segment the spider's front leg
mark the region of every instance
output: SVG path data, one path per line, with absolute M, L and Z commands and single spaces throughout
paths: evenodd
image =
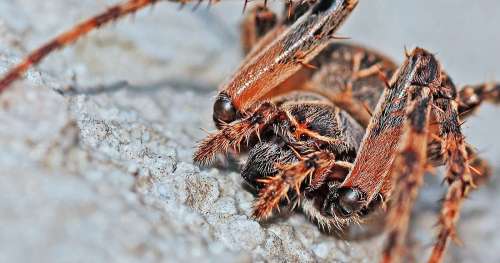
M 416 48 L 394 76 L 390 88 L 386 89 L 377 106 L 364 138 L 353 169 L 339 189 L 339 193 L 331 193 L 339 197 L 332 204 L 332 210 L 336 215 L 346 217 L 354 216 L 364 207 L 381 195 L 384 199 L 388 197 L 392 188 L 391 186 L 390 171 L 398 152 L 400 144 L 405 133 L 405 120 L 410 118 L 407 112 L 412 106 L 416 90 L 428 88 L 432 85 L 439 85 L 439 66 L 434 57 L 426 51 Z
M 259 136 L 259 131 L 270 123 L 268 122 L 259 123 L 259 130 L 251 127 L 255 127 L 251 120 L 253 116 L 258 119 L 263 118 L 269 121 L 273 120 L 277 115 L 266 115 L 272 111 L 262 114 L 254 111 L 263 104 L 268 93 L 284 82 L 299 70 L 329 43 L 335 31 L 351 12 L 357 4 L 357 0 L 341 0 L 337 1 L 323 0 L 318 0 L 315 5 L 310 6 L 304 14 L 290 26 L 283 24 L 286 28 L 277 38 L 266 45 L 261 44 L 268 42 L 267 37 L 282 29 L 275 29 L 265 34 L 248 55 L 237 72 L 219 94 L 214 104 L 213 118 L 216 125 L 221 130 L 205 139 L 200 145 L 194 156 L 194 161 L 203 164 L 207 164 L 213 160 L 216 154 L 226 152 L 230 147 L 239 148 L 240 143 L 247 142 L 252 134 Z M 256 22 L 255 17 L 263 10 L 256 9 L 249 17 L 253 17 L 249 22 Z M 262 50 L 256 50 L 262 45 Z
M 284 30 L 279 36 L 267 45 L 262 46 L 260 51 L 254 48 L 237 72 L 223 88 L 217 97 L 214 107 L 214 121 L 218 124 L 229 123 L 241 117 L 241 113 L 246 111 L 265 97 L 267 93 L 275 88 L 300 70 L 303 66 L 308 64 L 329 42 L 337 29 L 357 5 L 357 0 L 340 0 L 336 1 L 326 0 L 319 0 L 312 6 L 295 22 Z
M 382 188 L 384 197 L 390 202 L 389 207 L 389 213 L 386 221 L 386 225 L 389 231 L 386 243 L 383 252 L 381 262 L 387 263 L 399 260 L 405 255 L 404 247 L 406 235 L 410 219 L 410 215 L 420 187 L 423 181 L 423 177 L 428 159 L 427 152 L 428 140 L 430 129 L 429 124 L 430 120 L 431 106 L 433 103 L 433 95 L 432 91 L 437 89 L 441 86 L 439 65 L 433 56 L 422 50 L 415 50 L 410 58 L 416 54 L 422 52 L 419 56 L 427 57 L 429 59 L 423 59 L 420 67 L 421 76 L 415 75 L 408 98 L 408 105 L 406 109 L 406 119 L 404 123 L 404 130 L 400 140 L 399 146 L 396 157 L 390 168 L 385 184 Z
M 458 105 L 456 98 L 456 88 L 446 75 L 433 55 L 424 50 L 416 48 L 411 54 L 394 77 L 391 87 L 386 91 L 369 126 L 353 169 L 341 186 L 337 193 L 332 193 L 339 198 L 332 201 L 332 211 L 342 217 L 353 217 L 379 196 L 389 202 L 390 209 L 386 224 L 389 229 L 388 239 L 382 255 L 382 262 L 393 262 L 402 258 L 404 254 L 404 244 L 412 208 L 423 180 L 422 178 L 428 163 L 427 150 L 429 139 L 438 136 L 442 144 L 444 158 L 448 168 L 448 174 L 446 179 L 450 186 L 444 202 L 440 220 L 441 230 L 429 262 L 441 262 L 448 238 L 454 237 L 455 224 L 458 219 L 461 204 L 475 180 L 470 170 L 465 141 L 460 129 Z M 429 121 L 431 111 L 436 121 L 440 135 L 433 135 Z
M 352 171 L 337 190 L 331 193 L 333 197 L 330 208 L 332 214 L 339 217 L 356 218 L 361 211 L 376 200 L 390 201 L 390 212 L 387 220 L 389 229 L 388 241 L 383 252 L 382 262 L 391 262 L 401 257 L 411 210 L 421 184 L 427 161 L 427 150 L 429 131 L 429 118 L 433 101 L 434 90 L 441 89 L 441 73 L 439 65 L 433 55 L 422 49 L 417 48 L 410 55 L 394 77 L 390 88 L 386 90 L 378 105 L 368 129 L 357 157 Z

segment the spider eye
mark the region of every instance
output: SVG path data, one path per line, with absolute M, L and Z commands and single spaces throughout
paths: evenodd
M 344 216 L 349 216 L 356 212 L 360 211 L 364 204 L 363 200 L 363 196 L 361 192 L 356 189 L 350 188 L 340 188 L 338 191 L 338 202 L 337 207 L 339 212 Z
M 290 132 L 294 133 L 296 130 L 296 126 L 292 126 L 294 125 L 290 126 L 289 131 L 290 129 Z
M 214 104 L 213 111 L 213 118 L 216 123 L 221 122 L 229 123 L 235 120 L 236 118 L 237 113 L 235 108 L 230 97 L 225 93 L 221 93 L 217 98 Z
M 364 206 L 365 202 L 364 194 L 360 190 L 353 188 L 344 188 L 331 188 L 329 196 L 325 201 L 326 203 L 324 204 L 325 212 L 331 216 L 336 215 L 343 217 L 349 217 L 358 212 L 361 211 Z
M 304 133 L 300 135 L 300 140 L 303 141 L 307 141 L 310 137 L 306 134 Z

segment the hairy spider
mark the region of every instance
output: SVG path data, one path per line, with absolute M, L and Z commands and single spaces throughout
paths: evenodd
M 461 119 L 479 107 L 483 101 L 500 102 L 500 84 L 484 84 L 463 87 L 459 92 L 434 55 L 420 47 L 406 53 L 406 60 L 399 68 L 388 58 L 374 51 L 356 45 L 336 42 L 334 33 L 358 4 L 357 0 L 287 0 L 286 13 L 281 19 L 264 5 L 257 6 L 249 11 L 242 25 L 242 42 L 246 57 L 232 78 L 223 86 L 214 103 L 213 118 L 219 131 L 210 135 L 201 142 L 193 158 L 200 165 L 209 165 L 218 154 L 248 152 L 248 158 L 242 170 L 244 180 L 259 192 L 252 216 L 260 220 L 272 215 L 273 210 L 285 204 L 300 208 L 323 229 L 341 228 L 354 223 L 360 223 L 375 210 L 387 210 L 386 223 L 388 239 L 382 255 L 382 262 L 393 262 L 401 259 L 411 211 L 425 172 L 435 166 L 446 165 L 448 171 L 444 179 L 449 185 L 439 220 L 440 231 L 429 262 L 442 262 L 448 239 L 455 238 L 455 224 L 459 217 L 461 204 L 469 191 L 489 175 L 489 167 L 466 143 L 461 131 Z M 4 76 L 0 81 L 0 93 L 27 70 L 55 50 L 67 46 L 93 29 L 157 2 L 153 0 L 129 0 L 85 21 L 36 50 Z M 168 0 L 185 4 L 191 0 Z

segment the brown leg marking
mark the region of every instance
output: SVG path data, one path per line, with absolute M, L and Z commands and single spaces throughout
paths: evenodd
M 337 29 L 357 5 L 357 0 L 344 0 L 334 1 L 321 0 L 309 9 L 302 19 L 297 21 L 285 29 L 277 38 L 264 48 L 244 61 L 243 65 L 228 83 L 223 88 L 221 92 L 226 94 L 230 99 L 233 108 L 237 111 L 244 111 L 258 101 L 271 90 L 303 68 L 303 64 L 313 59 L 329 42 Z
M 342 184 L 342 188 L 356 189 L 365 199 L 366 205 L 377 196 L 381 194 L 386 198 L 391 187 L 385 183 L 390 181 L 387 177 L 397 153 L 403 131 L 404 123 L 409 96 L 409 91 L 416 86 L 427 87 L 433 87 L 440 84 L 439 66 L 435 58 L 425 50 L 417 48 L 413 51 L 411 55 L 404 63 L 397 74 L 395 74 L 392 86 L 385 91 L 377 106 L 368 128 L 357 156 L 353 169 Z
M 430 89 L 426 87 L 415 87 L 415 99 L 409 103 L 405 125 L 405 130 L 402 136 L 401 149 L 392 166 L 389 176 L 392 180 L 391 182 L 393 191 L 390 195 L 390 207 L 386 225 L 389 229 L 388 237 L 383 252 L 381 262 L 388 263 L 400 259 L 404 256 L 404 245 L 410 218 L 411 210 L 418 194 L 418 191 L 422 184 L 425 167 L 427 160 L 427 142 L 430 107 L 432 100 L 430 93 Z

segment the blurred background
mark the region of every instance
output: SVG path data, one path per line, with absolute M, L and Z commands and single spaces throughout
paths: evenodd
M 301 215 L 293 215 L 269 224 L 259 224 L 248 217 L 253 196 L 241 188 L 238 171 L 199 168 L 192 165 L 191 156 L 195 143 L 204 136 L 203 128 L 212 130 L 211 109 L 216 89 L 234 70 L 241 59 L 238 25 L 242 18 L 242 0 L 224 0 L 208 9 L 204 3 L 195 12 L 189 5 L 180 10 L 177 4 L 160 3 L 92 34 L 75 45 L 51 56 L 0 98 L 0 201 L 0 262 L 137 262 L 190 262 L 198 259 L 204 262 L 376 262 L 384 236 L 358 242 L 347 242 L 321 233 Z M 500 33 L 500 1 L 430 0 L 411 1 L 389 0 L 360 0 L 358 7 L 338 33 L 354 42 L 379 50 L 398 62 L 403 60 L 404 48 L 423 47 L 434 53 L 458 85 L 500 80 Z M 466 202 L 458 230 L 464 246 L 451 245 L 446 262 L 500 262 L 500 236 L 497 220 L 500 216 L 500 148 L 498 115 L 500 109 L 487 104 L 464 124 L 467 139 L 496 170 L 490 184 L 473 193 Z M 0 2 L 0 73 L 4 71 L 29 51 L 63 30 L 117 2 L 69 0 L 38 1 L 34 0 L 9 0 Z M 436 232 L 436 216 L 444 188 L 439 177 L 429 176 L 414 213 L 411 233 L 417 262 L 426 258 Z M 270 1 L 273 8 L 281 9 L 281 1 Z

